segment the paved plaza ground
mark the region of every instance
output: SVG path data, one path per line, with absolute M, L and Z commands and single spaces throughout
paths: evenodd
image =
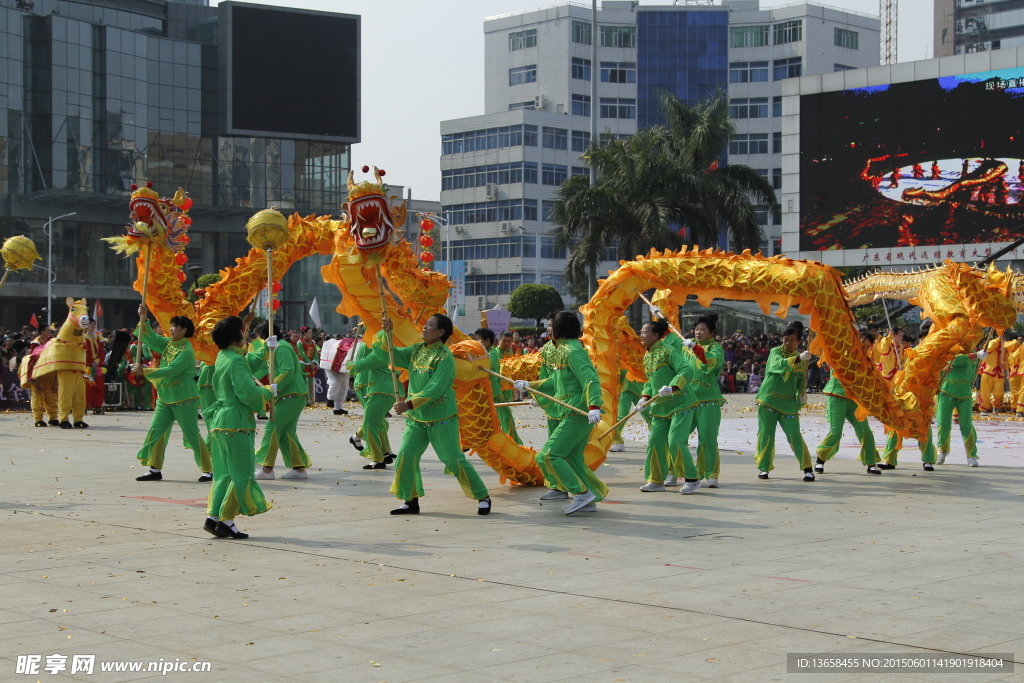
M 612 491 L 597 512 L 564 517 L 560 502 L 542 503 L 539 488 L 501 486 L 495 473 L 474 458 L 494 496 L 494 513 L 482 518 L 429 450 L 423 459 L 426 494 L 420 516 L 391 517 L 390 472 L 368 472 L 348 442 L 361 409 L 344 418 L 318 407 L 303 414 L 299 433 L 314 461 L 309 480 L 262 482 L 274 509 L 256 518 L 239 518 L 248 541 L 218 540 L 202 531 L 207 490 L 175 431 L 162 482 L 138 482 L 135 456 L 152 413 L 118 413 L 89 418 L 89 430 L 36 429 L 27 413 L 0 414 L 0 511 L 3 539 L 0 557 L 0 681 L 60 679 L 44 669 L 52 654 L 96 656 L 96 673 L 71 677 L 78 680 L 315 681 L 369 682 L 612 681 L 1021 680 L 1022 663 L 1015 674 L 787 674 L 787 653 L 935 655 L 950 653 L 1007 653 L 1024 662 L 1023 424 L 995 418 L 979 423 L 981 468 L 967 468 L 958 433 L 947 464 L 925 474 L 915 447 L 907 450 L 897 470 L 872 477 L 863 472 L 849 429 L 840 454 L 815 483 L 806 483 L 780 433 L 777 466 L 769 481 L 758 481 L 751 457 L 756 425 L 750 396 L 733 397 L 723 425 L 723 487 L 690 495 L 641 492 L 644 443 L 628 440 L 626 453 L 611 453 L 600 473 Z M 103 673 L 100 662 L 211 662 L 209 673 Z M 539 447 L 543 437 L 541 413 L 527 406 L 516 410 L 525 439 Z M 824 431 L 819 395 L 803 422 L 812 449 Z M 16 674 L 18 655 L 42 655 L 39 675 Z M 391 441 L 397 445 L 402 421 L 391 420 Z M 642 439 L 639 423 L 626 435 Z

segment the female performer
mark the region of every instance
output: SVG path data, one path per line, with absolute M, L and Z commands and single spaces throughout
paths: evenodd
M 500 373 L 501 369 L 500 362 L 502 355 L 501 349 L 495 345 L 495 333 L 488 328 L 478 328 L 473 336 L 482 344 L 489 354 L 491 371 Z M 501 406 L 496 408 L 501 430 L 518 444 L 522 446 L 522 441 L 517 432 L 513 415 L 509 406 Z M 512 400 L 512 390 L 506 391 L 502 389 L 502 381 L 491 374 L 491 381 L 493 397 L 495 402 L 508 402 Z
M 703 359 L 696 353 L 690 360 L 695 365 L 692 383 L 696 403 L 693 421 L 698 435 L 697 469 L 699 477 L 707 480 L 708 488 L 718 488 L 721 464 L 718 442 L 722 405 L 726 402 L 722 395 L 719 377 L 724 367 L 724 348 L 715 339 L 718 315 L 711 313 L 699 317 L 694 330 L 694 336 L 703 353 Z M 692 340 L 686 340 L 685 346 L 696 352 L 696 346 Z
M 281 479 L 308 479 L 307 469 L 311 464 L 310 457 L 298 440 L 297 423 L 306 404 L 307 387 L 302 365 L 294 348 L 289 344 L 279 344 L 276 336 L 270 336 L 268 323 L 262 322 L 254 330 L 256 337 L 266 340 L 268 353 L 274 353 L 274 368 L 275 376 L 272 381 L 278 385 L 274 406 L 274 417 L 266 424 L 256 462 L 263 465 L 254 473 L 257 480 L 275 480 L 274 468 L 278 449 L 282 452 L 285 465 L 291 469 L 283 475 Z
M 355 390 L 363 409 L 363 423 L 349 439 L 349 443 L 364 457 L 372 461 L 362 467 L 368 470 L 382 470 L 395 460 L 396 456 L 391 450 L 388 432 L 389 427 L 386 416 L 395 400 L 393 382 L 387 359 L 371 352 L 371 347 L 357 339 L 357 347 L 354 361 L 347 363 L 348 373 L 354 377 Z M 383 343 L 382 333 L 377 333 L 376 342 Z
M 975 353 L 957 355 L 950 363 L 936 400 L 936 415 L 938 423 L 937 443 L 939 452 L 936 464 L 943 464 L 950 451 L 950 439 L 953 411 L 958 411 L 960 430 L 967 453 L 968 466 L 977 467 L 979 463 L 977 447 L 977 433 L 973 425 L 973 396 L 972 387 L 977 371 L 977 361 L 984 361 L 988 355 L 986 351 L 980 350 Z

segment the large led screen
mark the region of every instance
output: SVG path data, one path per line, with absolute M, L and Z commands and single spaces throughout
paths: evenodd
M 801 96 L 800 131 L 801 250 L 862 249 L 1010 242 L 1024 233 L 1024 71 L 1019 68 Z
M 231 129 L 285 134 L 340 137 L 354 142 L 359 140 L 359 17 L 263 8 L 236 4 L 232 8 L 231 23 L 232 85 L 231 100 L 232 108 Z

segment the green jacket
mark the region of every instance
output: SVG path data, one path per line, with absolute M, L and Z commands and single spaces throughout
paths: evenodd
M 724 347 L 713 339 L 701 344 L 708 363 L 704 363 L 696 356 L 689 357 L 694 369 L 692 380 L 694 396 L 697 403 L 724 403 L 718 376 L 724 371 Z
M 805 392 L 806 371 L 807 363 L 798 359 L 798 351 L 789 356 L 784 355 L 783 346 L 771 348 L 765 370 L 765 375 L 756 397 L 757 402 L 786 415 L 797 415 L 802 407 L 799 401 L 799 395 Z
M 825 394 L 843 398 L 847 398 L 846 395 L 845 389 L 833 372 L 829 380 L 824 387 L 822 391 Z
M 266 376 L 269 372 L 267 347 L 265 340 L 257 338 L 250 341 L 248 353 L 243 352 L 243 355 L 253 377 L 260 379 Z
M 263 412 L 266 403 L 274 397 L 270 387 L 257 386 L 243 350 L 237 347 L 230 347 L 219 351 L 216 360 L 213 381 L 216 401 L 207 412 L 206 419 L 209 430 L 240 431 L 251 431 L 255 429 L 255 412 Z
M 372 352 L 371 346 L 357 341 L 358 347 L 356 351 L 355 360 L 345 364 L 349 372 L 354 378 L 355 389 L 363 395 L 380 394 L 393 395 L 394 387 L 392 379 L 392 374 L 388 368 L 388 361 L 386 349 L 382 357 Z M 378 332 L 373 341 L 374 345 L 383 344 L 383 332 Z
M 973 396 L 972 388 L 977 372 L 977 363 L 973 361 L 965 354 L 959 354 L 953 359 L 949 371 L 941 383 L 940 392 L 955 398 L 969 398 Z
M 547 360 L 550 365 L 548 376 L 541 379 L 531 383 L 533 387 L 586 412 L 592 407 L 601 408 L 602 404 L 601 388 L 596 370 L 585 348 L 579 340 L 571 339 L 553 343 L 554 347 Z M 555 404 L 547 414 L 551 419 L 560 419 L 573 412 L 563 406 Z
M 297 396 L 306 396 L 308 392 L 308 386 L 303 373 L 303 369 L 296 351 L 292 345 L 286 342 L 280 342 L 277 347 L 274 356 L 274 369 L 275 377 L 273 381 L 278 385 L 277 402 L 286 397 Z
M 693 374 L 693 367 L 678 349 L 665 338 L 655 343 L 644 355 L 644 369 L 649 381 L 643 386 L 642 394 L 654 399 L 649 409 L 652 417 L 668 417 L 676 412 L 690 408 L 695 402 L 690 380 Z M 671 386 L 678 389 L 670 397 L 658 397 L 658 391 L 664 386 Z
M 187 338 L 175 341 L 155 333 L 147 321 L 142 323 L 138 331 L 143 343 L 161 355 L 159 367 L 143 368 L 143 374 L 156 387 L 158 399 L 165 404 L 174 404 L 197 399 L 199 394 L 195 379 L 195 357 L 191 342 Z
M 438 342 L 429 345 L 420 342 L 408 347 L 395 347 L 393 351 L 395 366 L 409 370 L 409 389 L 407 400 L 414 406 L 404 414 L 415 422 L 430 423 L 450 419 L 456 416 L 458 411 L 453 387 L 455 376 L 454 356 L 445 344 Z M 373 353 L 380 360 L 386 363 L 389 358 L 383 342 L 374 342 Z
M 491 374 L 490 379 L 495 402 L 508 402 L 512 400 L 512 390 L 503 390 L 502 386 L 503 382 Z M 489 350 L 490 362 L 490 368 L 492 372 L 501 373 L 501 366 L 500 362 L 502 358 L 507 357 L 513 354 L 503 354 L 496 345 Z
M 213 384 L 214 364 L 208 364 L 204 362 L 199 371 L 197 384 L 199 388 L 204 388 L 208 387 L 212 388 Z

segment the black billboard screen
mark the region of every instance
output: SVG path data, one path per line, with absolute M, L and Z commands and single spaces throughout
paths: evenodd
M 301 135 L 318 135 L 358 139 L 359 133 L 359 22 L 357 18 L 234 5 L 232 9 L 231 29 L 232 83 L 231 101 L 232 111 L 231 129 Z

